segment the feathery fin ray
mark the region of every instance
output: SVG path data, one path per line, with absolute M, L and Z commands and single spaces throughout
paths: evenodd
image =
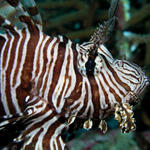
M 19 29 L 23 29 L 24 27 L 29 27 L 29 24 L 26 26 L 27 21 L 22 21 L 22 18 L 20 21 L 20 19 L 22 16 L 26 18 L 30 18 L 30 22 L 32 25 L 32 27 L 38 27 L 41 31 L 42 29 L 42 20 L 40 14 L 39 14 L 35 4 L 34 0 L 30 0 L 26 1 L 22 0 L 7 0 L 3 1 L 1 0 L 0 3 L 0 8 L 1 10 L 0 15 L 4 17 L 7 21 L 8 19 L 10 23 L 15 26 Z

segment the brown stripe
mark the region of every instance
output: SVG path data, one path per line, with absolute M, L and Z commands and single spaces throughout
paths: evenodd
M 22 59 L 23 55 L 22 57 L 23 52 L 23 48 L 26 38 L 26 33 L 25 29 L 23 30 L 22 31 L 22 36 L 23 36 L 19 47 L 18 56 L 17 61 L 18 59 L 17 64 L 14 75 L 13 82 L 13 87 L 17 82 L 17 75 L 20 69 L 22 70 L 24 68 L 20 68 L 20 66 Z M 21 86 L 19 86 L 16 90 L 16 92 L 18 103 L 20 107 L 22 112 L 23 112 L 24 108 L 24 100 L 27 95 L 26 91 L 23 90 Z M 19 77 L 20 79 L 22 78 L 20 77 Z
M 42 57 L 43 61 L 43 65 L 42 72 L 39 78 L 37 85 L 37 90 L 40 90 L 41 86 L 43 82 L 46 82 L 46 80 L 43 80 L 43 77 L 46 72 L 48 59 L 47 58 L 48 47 L 52 39 L 50 37 L 46 42 L 42 51 L 43 53 L 43 59 Z M 36 76 L 37 76 L 39 71 L 40 65 L 40 51 L 39 49 L 37 64 L 37 69 L 35 75 Z M 43 40 L 43 42 L 46 37 L 44 34 Z M 42 92 L 42 96 L 44 94 L 43 90 Z M 40 46 L 41 48 L 42 43 L 42 41 Z
M 127 90 L 125 91 L 131 91 L 131 88 L 125 83 L 120 80 L 117 74 L 111 66 L 110 66 L 105 57 L 103 57 L 105 60 L 105 64 L 106 62 L 107 67 L 111 72 L 118 83 L 119 84 Z
M 7 0 L 7 1 L 11 6 L 16 7 L 18 4 L 19 0 Z
M 15 30 L 13 25 L 4 25 L 4 28 L 9 29 L 9 30 L 13 35 L 18 34 Z
M 107 109 L 111 108 L 109 101 L 108 94 L 105 90 L 105 89 L 99 78 L 98 78 L 100 85 L 104 94 L 105 99 L 105 103 L 109 106 L 108 107 Z
M 56 64 L 54 68 L 54 73 L 55 71 L 57 78 L 56 76 L 57 81 L 56 79 L 57 83 L 59 78 L 60 78 L 60 71 L 61 71 L 63 66 L 62 66 L 64 61 L 67 61 L 67 65 L 65 69 L 66 69 L 65 77 L 63 86 L 59 96 L 57 100 L 57 105 L 56 103 L 57 107 L 61 104 L 60 103 L 61 97 L 65 87 L 66 81 L 66 80 L 68 77 L 68 73 L 70 61 L 69 57 L 70 59 L 69 55 L 70 57 L 69 52 L 67 55 L 66 49 L 66 44 L 68 43 L 60 42 L 58 50 L 59 51 L 58 58 Z M 66 54 L 67 56 L 68 55 L 66 60 L 64 59 Z M 59 73 L 58 71 L 59 69 Z M 53 77 L 55 77 L 54 75 Z
M 83 117 L 83 116 L 82 116 L 86 109 L 88 102 L 88 86 L 85 82 L 85 88 L 86 92 L 84 93 L 86 93 L 84 99 L 81 101 L 85 101 L 82 103 L 84 103 L 83 106 L 78 114 L 79 116 Z M 84 118 L 85 117 L 87 116 L 84 116 Z M 73 107 L 72 109 L 74 109 Z M 80 103 L 79 102 L 79 104 L 80 104 Z M 75 108 L 76 108 L 76 107 L 75 106 Z M 78 107 L 77 106 L 77 108 L 78 108 Z
M 112 79 L 112 78 L 107 71 L 108 77 L 109 75 L 110 80 L 115 87 L 116 88 L 118 89 L 121 95 L 125 96 L 125 93 L 124 95 L 123 91 L 120 90 L 116 84 Z
M 37 128 L 41 128 L 44 124 L 52 119 L 56 114 L 52 113 L 53 114 L 49 114 L 51 115 L 47 117 L 41 121 L 39 120 L 40 121 L 36 123 L 25 131 L 22 135 L 23 139 L 24 138 L 31 132 Z M 36 115 L 29 119 L 29 122 L 32 122 L 32 119 L 36 119 L 34 118 L 38 119 L 38 117 L 40 117 L 44 115 L 48 110 L 49 109 L 45 110 L 39 114 Z
M 39 34 L 41 33 L 37 32 L 35 33 L 30 35 L 30 37 L 29 41 L 27 45 L 27 52 L 24 65 L 23 66 L 22 70 L 21 83 L 23 88 L 28 91 L 29 90 L 31 90 L 30 87 L 31 80 L 32 78 L 33 64 L 35 52 L 35 50 L 39 40 Z
M 14 75 L 13 82 L 13 86 L 15 86 L 15 85 L 17 81 L 16 82 L 17 78 L 17 75 L 20 69 L 23 69 L 21 68 L 20 67 L 22 57 L 24 42 L 25 44 L 26 34 L 25 29 L 23 29 L 22 32 L 21 37 L 22 35 L 22 40 L 21 40 L 18 52 L 17 64 L 16 68 L 14 72 L 15 72 Z
M 56 140 L 57 146 L 59 150 L 63 149 L 62 148 L 61 143 L 60 145 L 59 135 Z
M 16 49 L 18 42 L 20 36 L 18 36 L 20 35 L 15 33 L 13 36 L 14 36 L 14 38 L 11 49 L 9 49 L 11 56 L 10 55 L 8 66 L 6 72 L 6 95 L 9 108 L 10 112 L 10 113 L 15 114 L 16 112 L 15 107 L 12 102 L 11 88 L 10 81 L 11 83 L 10 78 L 13 67 L 14 61 L 15 61 Z
M 8 51 L 10 46 L 10 42 L 12 38 L 7 32 L 7 38 L 8 40 L 5 47 L 3 55 L 2 65 L 2 69 L 4 69 L 6 64 L 8 53 Z
M 70 112 L 74 112 L 72 111 L 79 109 L 78 108 L 81 104 L 81 102 L 77 103 L 76 105 L 73 105 L 75 106 L 70 109 L 72 110 L 69 109 Z M 84 112 L 86 108 L 83 106 L 83 109 L 82 107 L 81 111 L 77 114 L 80 115 Z M 87 100 L 86 103 L 87 105 Z M 76 112 L 76 111 L 75 111 L 75 112 Z
M 69 98 L 74 100 L 74 101 L 79 99 L 82 93 L 81 94 L 82 90 L 82 85 L 83 87 L 82 83 L 83 85 L 82 80 L 83 78 L 79 72 L 77 66 L 77 56 L 78 54 L 76 50 L 76 44 L 72 43 L 71 50 L 72 48 L 73 54 L 73 61 L 74 69 L 76 77 L 76 84 L 74 89 Z
M 40 44 L 38 49 L 37 60 L 36 64 L 35 77 L 38 75 L 40 67 L 40 53 L 43 41 L 44 41 L 45 35 L 42 37 L 42 40 Z M 37 87 L 39 90 L 40 87 L 41 86 Z M 41 38 L 41 37 L 40 36 L 40 38 Z M 34 57 L 35 57 L 35 56 L 34 55 Z
M 67 60 L 63 60 L 66 61 L 67 61 L 67 65 L 65 69 L 66 69 L 65 80 L 64 85 L 63 83 L 63 88 L 62 88 L 59 98 L 58 96 L 57 107 L 60 105 L 60 101 L 62 97 L 63 92 L 66 84 L 66 79 L 68 79 L 69 81 L 69 83 L 65 93 L 65 96 L 67 92 L 71 85 L 71 80 L 74 80 L 72 79 L 71 78 L 68 73 L 69 73 L 69 71 L 70 67 L 69 69 L 70 61 L 70 50 L 69 48 L 68 52 L 69 50 Z
M 137 79 L 135 80 L 139 80 L 139 78 L 132 74 L 123 72 L 122 70 L 117 70 L 125 76 L 124 78 L 128 76 L 132 76 L 130 77 Z M 130 72 L 132 72 L 126 69 L 123 69 L 129 71 Z M 135 73 L 134 72 L 134 74 L 135 74 Z M 128 78 L 128 80 L 129 80 L 129 79 Z
M 38 9 L 35 7 L 29 7 L 28 10 L 30 15 L 32 16 L 36 16 L 38 13 Z
M 92 95 L 92 101 L 94 108 L 94 115 L 93 113 L 94 116 L 92 117 L 96 118 L 99 117 L 100 103 L 99 98 L 100 100 L 100 95 L 99 91 L 98 86 L 96 83 L 94 76 L 90 76 L 89 78 L 88 76 L 88 79 L 90 83 Z
M 55 142 L 53 142 L 53 148 L 51 149 L 56 150 Z M 49 145 L 50 145 L 50 144 L 49 143 Z
M 43 132 L 44 128 L 40 128 L 40 129 L 34 136 L 32 140 L 31 144 L 25 146 L 25 150 L 33 150 L 31 149 L 35 148 L 36 144 L 38 141 L 38 139 L 41 133 Z
M 104 74 L 102 73 L 104 72 L 101 72 L 102 78 L 103 76 L 104 81 L 109 88 L 110 91 L 114 96 L 116 100 L 116 101 L 121 102 L 121 99 L 117 94 L 113 88 L 112 89 L 107 80 L 108 79 L 106 79 Z M 110 99 L 110 101 L 111 101 L 111 100 Z
M 63 63 L 65 55 L 66 45 L 66 43 L 62 42 L 60 42 L 58 46 L 58 57 L 55 63 L 55 65 L 53 71 L 53 75 L 52 80 L 53 82 L 50 88 L 48 96 L 48 99 L 51 99 L 52 97 L 53 91 L 54 91 L 56 86 L 58 82 L 58 78 L 59 80 L 61 70 Z
M 36 25 L 34 23 L 33 25 L 32 19 L 28 16 L 21 15 L 23 16 L 19 16 L 20 21 L 26 23 L 30 32 L 33 34 L 34 33 L 39 32 L 39 31 Z
M 55 121 L 51 126 L 50 125 L 43 139 L 43 149 L 49 149 L 48 145 L 49 147 L 50 145 L 50 140 L 53 140 L 51 138 L 54 134 L 57 129 L 61 124 L 59 121 Z M 58 137 L 61 136 L 61 132 L 59 130 L 60 134 L 59 133 Z M 58 149 L 62 150 L 62 146 L 61 148 Z
M 33 60 L 35 52 L 35 49 L 39 39 L 39 33 L 37 32 L 35 33 L 30 35 L 30 38 L 27 44 L 27 50 L 26 55 L 25 62 L 22 69 L 21 75 L 20 79 L 21 77 L 21 83 L 17 88 L 16 90 L 17 94 L 17 98 L 19 101 L 19 106 L 20 104 L 23 108 L 24 106 L 23 107 L 24 101 L 24 99 L 29 93 L 32 88 L 32 84 L 31 80 L 32 78 L 33 64 Z M 28 33 L 28 30 L 27 31 Z
M 50 63 L 48 67 L 47 65 L 48 69 L 48 73 L 45 79 L 45 80 L 43 88 L 43 92 L 42 96 L 44 96 L 44 93 L 46 89 L 48 77 L 49 77 L 50 69 L 53 61 L 53 57 L 52 57 L 50 61 Z M 49 55 L 53 56 L 54 53 L 54 48 L 56 44 L 59 40 L 58 38 L 53 45 L 51 49 L 52 50 L 47 49 L 46 53 L 52 53 Z M 47 41 L 50 43 L 53 39 L 54 38 L 51 38 Z M 50 100 L 50 102 L 51 102 L 51 101 Z

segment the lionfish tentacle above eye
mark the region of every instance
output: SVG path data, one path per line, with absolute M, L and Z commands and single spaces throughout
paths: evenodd
M 113 20 L 116 8 L 109 11 L 110 14 L 109 21 L 100 26 L 88 42 L 81 44 L 74 43 L 64 36 L 52 37 L 43 33 L 42 28 L 42 23 L 41 18 L 36 8 L 34 0 L 0 0 L 0 29 L 4 31 L 0 35 L 0 122 L 0 130 L 7 136 L 13 135 L 13 139 L 10 139 L 10 145 L 15 145 L 18 149 L 27 150 L 65 150 L 64 134 L 77 127 L 82 127 L 89 130 L 98 123 L 97 127 L 104 133 L 107 131 L 107 125 L 105 119 L 113 114 L 118 121 L 123 132 L 128 132 L 135 129 L 135 121 L 133 117 L 132 104 L 139 96 L 150 82 L 142 70 L 136 65 L 124 60 L 114 59 L 108 49 L 103 45 L 107 39 L 107 35 L 113 27 Z M 12 130 L 12 127 L 19 129 L 20 131 Z M 116 7 L 116 3 L 111 4 Z M 10 131 L 9 134 L 5 131 Z M 7 10 L 9 10 L 7 15 Z

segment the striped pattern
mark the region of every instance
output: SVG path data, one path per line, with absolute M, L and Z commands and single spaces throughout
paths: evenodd
M 0 34 L 0 84 L 1 88 L 0 95 L 0 129 L 2 130 L 7 127 L 8 124 L 16 122 L 21 119 L 25 127 L 25 129 L 12 141 L 16 143 L 23 141 L 21 149 L 26 150 L 30 149 L 41 150 L 64 150 L 65 146 L 61 134 L 68 129 L 70 124 L 76 121 L 75 117 L 83 119 L 98 119 L 103 120 L 115 111 L 115 105 L 118 104 L 131 103 L 138 97 L 149 83 L 148 79 L 139 67 L 124 60 L 115 60 L 107 49 L 102 45 L 98 45 L 97 54 L 94 59 L 95 67 L 92 75 L 88 75 L 86 66 L 85 65 L 89 58 L 89 49 L 94 46 L 92 42 L 88 42 L 81 45 L 73 43 L 64 36 L 52 37 L 46 35 L 42 32 L 40 23 L 41 21 L 36 18 L 40 18 L 34 2 L 30 0 L 30 5 L 25 1 L 20 2 L 16 0 L 7 1 L 7 3 L 22 12 L 18 18 L 24 27 L 23 29 L 19 29 L 6 19 L 0 16 L 0 26 L 5 32 L 5 34 Z M 22 2 L 26 7 L 27 12 L 24 12 L 22 8 Z M 28 12 L 33 17 L 28 16 Z M 87 123 L 85 127 L 89 126 Z

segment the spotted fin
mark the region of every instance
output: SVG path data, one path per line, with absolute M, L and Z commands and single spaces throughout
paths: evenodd
M 39 13 L 37 8 L 36 5 L 35 1 L 33 0 L 21 0 L 22 4 L 23 4 L 24 8 L 29 14 L 35 23 L 38 24 L 38 27 L 39 25 L 42 31 L 42 19 L 40 13 Z
M 15 26 L 19 29 L 26 28 L 24 27 L 29 27 L 29 24 L 31 24 L 30 27 L 37 27 L 41 30 L 42 30 L 42 20 L 39 14 L 35 4 L 34 0 L 22 1 L 24 0 L 1 0 L 0 3 L 0 16 L 1 16 L 10 22 L 11 22 L 11 24 Z

